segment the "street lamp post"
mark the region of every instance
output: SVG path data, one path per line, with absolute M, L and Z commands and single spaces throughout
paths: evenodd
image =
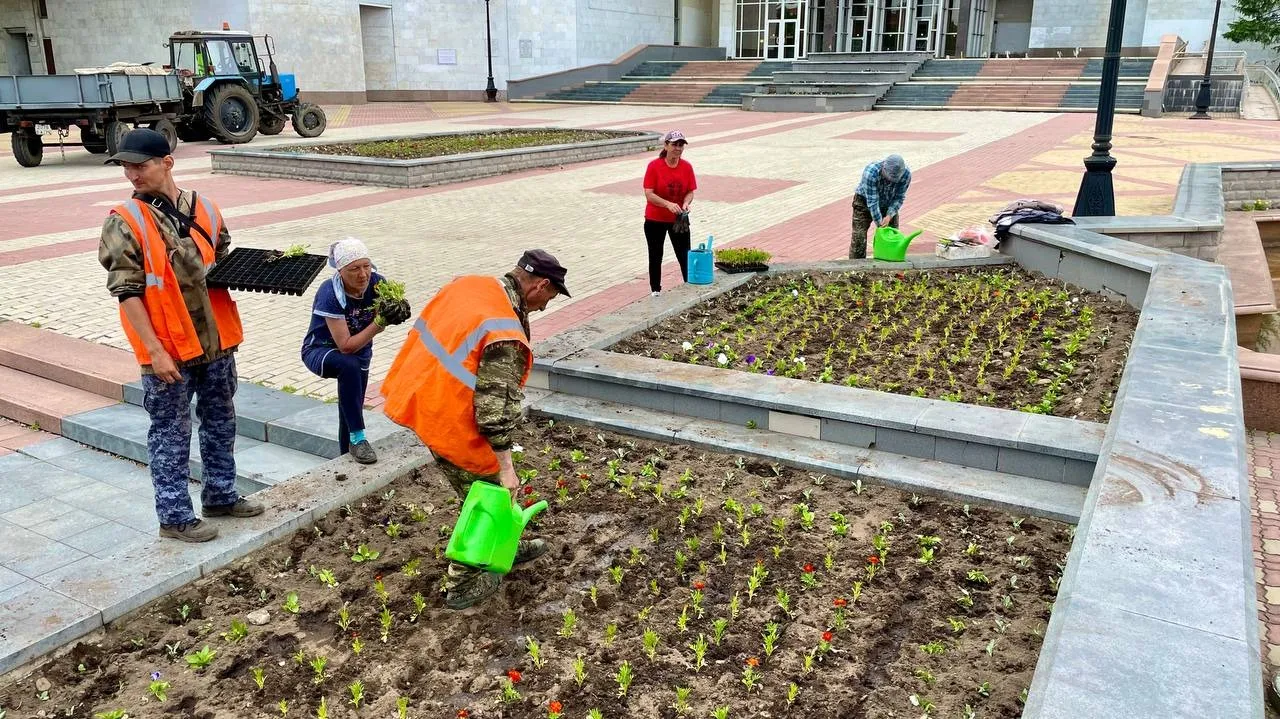
M 1126 0 L 1112 0 L 1110 10 L 1096 121 L 1092 154 L 1084 160 L 1086 171 L 1079 189 L 1073 212 L 1073 216 L 1115 216 L 1114 187 L 1111 173 L 1117 161 L 1110 154 L 1116 95 L 1120 63 L 1120 55 L 1126 7 Z
M 1208 111 L 1211 105 L 1211 73 L 1221 2 L 1221 0 L 1216 0 L 1211 32 L 1205 61 L 1204 72 L 1198 91 L 1196 101 L 1196 113 L 1192 115 L 1190 119 L 1206 120 L 1211 119 Z
M 486 47 L 488 67 L 488 73 L 487 84 L 485 94 L 487 102 L 496 102 L 497 94 L 497 89 L 494 81 L 493 72 L 492 41 L 491 37 L 490 16 L 490 0 L 485 0 L 486 20 Z

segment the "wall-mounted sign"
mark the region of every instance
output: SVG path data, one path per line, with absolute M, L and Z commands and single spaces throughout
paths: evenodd
M 441 65 L 457 65 L 457 53 L 456 49 L 437 49 L 437 63 Z

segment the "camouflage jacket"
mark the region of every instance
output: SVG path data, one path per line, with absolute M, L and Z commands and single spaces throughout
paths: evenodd
M 495 451 L 508 450 L 513 443 L 512 434 L 521 417 L 523 398 L 523 378 L 529 351 L 518 342 L 495 342 L 485 348 L 478 365 L 474 401 L 475 420 L 480 431 Z M 509 274 L 501 278 L 509 299 L 523 327 L 526 337 L 530 336 L 528 313 L 513 276 Z
M 205 364 L 230 354 L 235 347 L 223 351 L 205 283 L 206 269 L 195 239 L 181 236 L 177 223 L 155 207 L 149 208 L 169 250 L 168 254 L 188 311 L 205 352 L 204 356 L 178 363 L 179 367 Z M 145 286 L 145 273 L 141 245 L 124 219 L 114 212 L 109 215 L 102 228 L 98 256 L 99 262 L 108 271 L 107 288 L 111 295 L 122 301 L 130 297 L 143 297 Z M 230 235 L 223 221 L 215 250 L 216 261 L 222 259 L 230 252 Z M 193 191 L 181 190 L 177 205 L 178 211 L 187 216 L 191 215 L 194 198 Z M 150 374 L 152 368 L 148 365 L 142 367 L 143 374 Z

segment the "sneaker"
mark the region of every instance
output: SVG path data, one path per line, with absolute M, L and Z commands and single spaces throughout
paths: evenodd
M 650 296 L 655 297 L 660 296 L 660 291 L 652 291 Z
M 356 462 L 363 464 L 372 464 L 377 462 L 377 456 L 375 451 L 367 440 L 363 440 L 350 446 L 349 453 Z
M 203 517 L 223 517 L 228 516 L 238 518 L 246 518 L 261 515 L 265 510 L 263 503 L 253 501 L 242 497 L 233 504 L 222 506 L 202 506 L 202 513 Z
M 159 534 L 160 538 L 170 538 L 190 543 L 198 543 L 207 542 L 217 537 L 217 529 L 212 525 L 197 519 L 189 523 L 174 525 L 160 524 Z
M 530 562 L 538 558 L 547 552 L 549 547 L 544 539 L 539 538 L 528 540 L 520 540 L 518 546 L 517 552 L 512 563 L 517 565 Z
M 450 588 L 446 593 L 445 603 L 447 607 L 457 610 L 463 610 L 475 605 L 497 592 L 501 583 L 501 575 L 488 571 L 478 574 L 473 581 Z

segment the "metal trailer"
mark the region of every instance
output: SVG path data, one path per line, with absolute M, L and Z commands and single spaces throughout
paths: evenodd
M 83 142 L 62 144 L 81 145 L 91 153 L 115 153 L 125 133 L 137 126 L 145 126 L 163 133 L 174 148 L 178 142 L 175 123 L 183 113 L 183 92 L 178 74 L 126 74 L 122 72 L 103 72 L 91 74 L 0 76 L 0 132 L 9 131 L 15 159 L 25 168 L 40 165 L 44 149 L 42 134 L 55 133 L 62 137 L 72 125 L 79 128 Z

